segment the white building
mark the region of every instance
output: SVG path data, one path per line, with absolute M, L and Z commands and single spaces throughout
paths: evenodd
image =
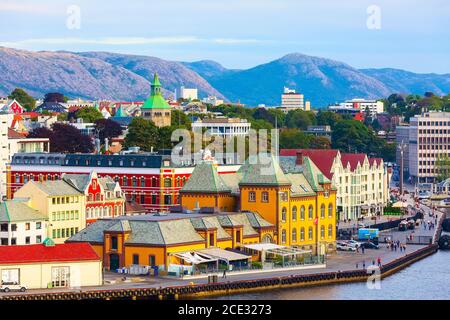
M 384 103 L 381 101 L 356 98 L 357 99 L 347 100 L 344 102 L 334 105 L 328 107 L 328 110 L 336 112 L 352 112 L 350 111 L 357 112 L 365 112 L 368 107 L 371 117 L 375 117 L 379 113 L 384 113 Z
M 408 149 L 408 160 L 409 173 L 413 181 L 421 183 L 434 182 L 439 170 L 435 166 L 437 157 L 441 155 L 446 155 L 450 156 L 450 112 L 428 112 L 415 116 L 410 119 Z
M 216 106 L 220 105 L 224 103 L 224 101 L 223 99 L 219 99 L 215 96 L 209 96 L 206 98 L 202 99 L 202 102 Z
M 198 90 L 195 88 L 186 88 L 183 86 L 181 86 L 180 91 L 180 98 L 187 100 L 193 100 L 198 99 Z
M 47 236 L 47 218 L 37 210 L 34 209 L 27 205 L 27 200 L 18 199 L 14 200 L 10 200 L 0 203 L 0 245 L 19 245 L 40 244 Z
M 213 118 L 211 119 L 200 119 L 192 123 L 192 131 L 197 130 L 201 131 L 203 129 L 209 130 L 212 135 L 219 135 L 224 137 L 231 136 L 241 136 L 248 135 L 251 125 L 246 119 L 234 118 Z
M 286 87 L 284 87 L 284 91 L 282 95 L 281 96 L 281 109 L 285 112 L 287 113 L 291 110 L 299 109 L 304 110 L 305 108 L 304 99 L 304 95 L 296 92 L 294 89 L 290 89 Z

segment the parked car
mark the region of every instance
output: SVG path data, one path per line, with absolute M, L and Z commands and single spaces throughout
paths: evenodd
M 345 242 L 347 243 L 346 244 L 353 247 L 357 248 L 361 247 L 361 242 L 359 242 L 355 240 L 349 240 Z
M 356 251 L 356 247 L 349 246 L 348 244 L 344 243 L 337 243 L 336 248 L 337 250 L 344 251 L 349 251 L 353 252 Z
M 404 220 L 400 222 L 398 226 L 398 230 L 401 231 L 406 231 L 408 228 L 408 222 L 405 220 Z
M 366 249 L 379 249 L 379 245 L 376 244 L 372 242 L 368 241 L 369 242 L 362 242 L 361 246 L 365 248 Z
M 411 219 L 407 221 L 407 225 L 408 229 L 413 230 L 415 229 L 415 221 L 412 219 Z
M 0 287 L 0 291 L 7 292 L 14 291 L 18 291 L 25 292 L 27 289 L 27 287 L 23 285 L 21 285 L 16 282 L 3 282 L 1 286 Z

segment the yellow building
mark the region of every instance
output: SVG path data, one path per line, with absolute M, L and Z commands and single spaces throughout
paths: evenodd
M 6 287 L 13 285 L 30 289 L 53 288 L 74 288 L 86 286 L 95 286 L 102 285 L 102 272 L 101 259 L 89 244 L 85 243 L 60 244 L 55 245 L 50 239 L 46 239 L 43 244 L 11 246 L 0 246 L 0 270 L 2 285 Z
M 289 162 L 293 159 L 284 159 L 282 169 L 278 160 L 272 156 L 250 157 L 237 173 L 231 174 L 218 175 L 216 168 L 212 162 L 205 162 L 198 165 L 185 185 L 180 191 L 182 206 L 191 210 L 202 207 L 239 210 L 243 212 L 248 210 L 257 213 L 264 219 L 274 225 L 276 229 L 274 237 L 271 241 L 279 245 L 296 247 L 316 252 L 334 251 L 336 235 L 336 190 L 331 185 L 331 181 L 325 177 L 322 173 L 308 157 L 303 157 L 303 163 Z
M 61 180 L 49 181 L 30 181 L 15 192 L 14 198 L 24 198 L 29 199 L 28 205 L 37 210 L 48 218 L 48 232 L 47 237 L 52 239 L 56 243 L 63 243 L 66 239 L 75 234 L 86 226 L 85 209 L 85 195 L 64 181 Z
M 260 217 L 258 214 L 250 212 L 240 213 L 221 213 L 200 212 L 192 213 L 150 214 L 139 216 L 126 216 L 113 219 L 101 219 L 89 225 L 83 230 L 66 241 L 67 243 L 78 242 L 89 242 L 97 253 L 103 260 L 103 267 L 113 270 L 133 265 L 148 266 L 163 266 L 166 271 L 171 265 L 179 265 L 190 264 L 187 256 L 201 251 L 205 256 L 211 256 L 213 249 L 215 257 L 221 253 L 225 255 L 230 254 L 226 249 L 235 249 L 244 244 L 252 244 L 273 238 L 274 226 Z M 248 261 L 249 257 L 236 253 L 244 260 Z

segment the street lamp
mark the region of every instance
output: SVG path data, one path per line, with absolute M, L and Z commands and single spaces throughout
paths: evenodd
M 401 143 L 398 147 L 398 148 L 400 152 L 401 159 L 400 168 L 400 184 L 399 182 L 400 190 L 400 194 L 402 197 L 403 193 L 403 185 L 404 161 L 404 151 L 405 151 L 407 146 L 402 139 Z

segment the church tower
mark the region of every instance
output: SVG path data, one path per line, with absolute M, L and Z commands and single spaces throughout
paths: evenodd
M 161 84 L 158 76 L 155 72 L 154 78 L 151 84 L 151 91 L 150 95 L 142 106 L 141 109 L 141 116 L 145 119 L 150 120 L 158 127 L 163 127 L 171 125 L 171 106 L 167 102 L 162 95 L 161 90 Z

